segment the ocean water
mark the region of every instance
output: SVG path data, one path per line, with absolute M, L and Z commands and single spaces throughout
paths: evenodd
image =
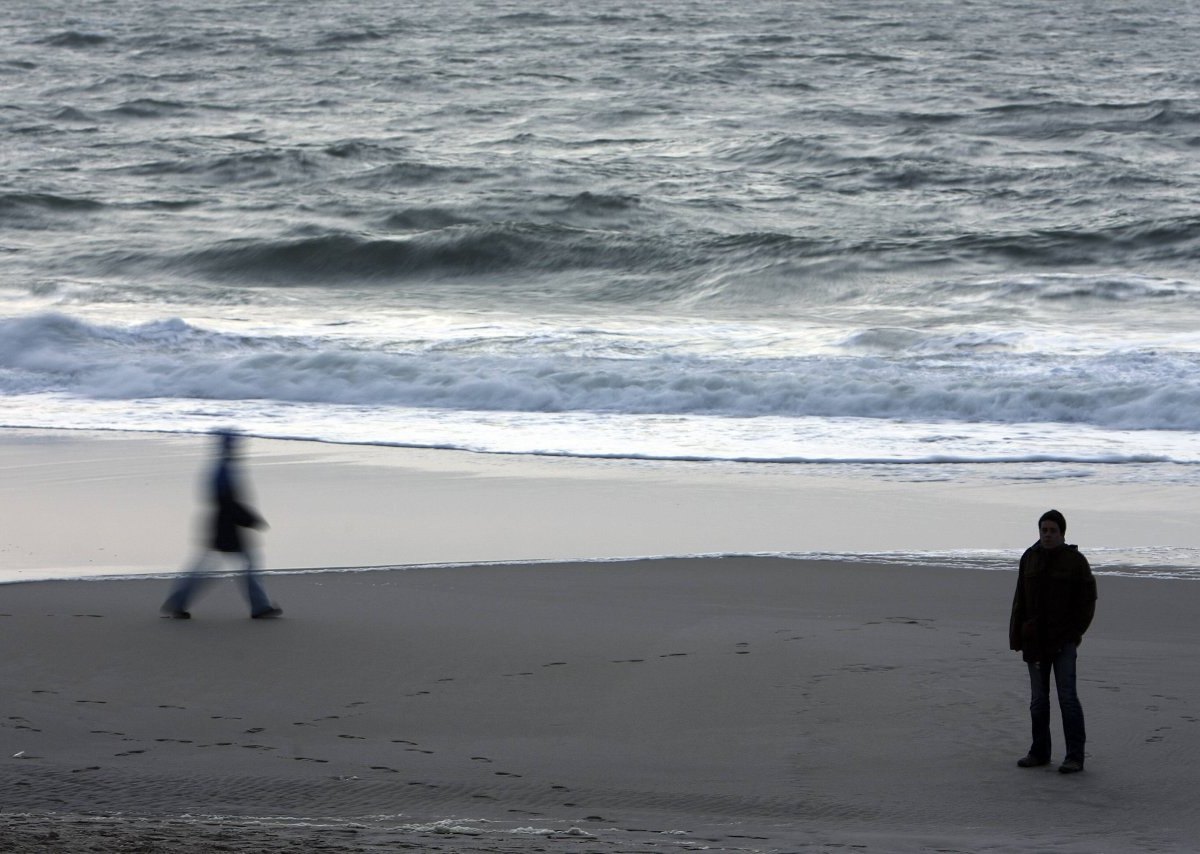
M 922 465 L 952 479 L 957 464 L 1001 464 L 1007 478 L 1119 467 L 1120 477 L 1200 481 L 1200 264 L 1200 14 L 1193 3 L 1017 0 L 663 1 L 659 2 L 306 0 L 13 0 L 0 15 L 0 153 L 0 426 L 200 432 L 233 424 L 251 435 L 536 454 L 868 466 Z

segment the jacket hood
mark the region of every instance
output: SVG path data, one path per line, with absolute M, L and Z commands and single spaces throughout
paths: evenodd
M 1039 538 L 1031 547 L 1032 548 L 1040 551 L 1047 552 L 1056 551 L 1056 549 L 1048 549 L 1042 546 Z M 1078 551 L 1077 544 L 1064 543 L 1060 548 L 1074 551 Z

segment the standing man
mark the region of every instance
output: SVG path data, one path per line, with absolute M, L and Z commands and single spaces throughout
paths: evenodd
M 163 614 L 179 619 L 190 619 L 187 606 L 199 587 L 207 580 L 210 562 L 214 555 L 238 555 L 243 562 L 243 576 L 252 617 L 257 619 L 278 617 L 283 611 L 271 602 L 257 578 L 257 555 L 242 533 L 243 528 L 257 529 L 266 528 L 266 522 L 259 514 L 243 502 L 236 467 L 238 436 L 231 432 L 217 433 L 219 449 L 218 461 L 212 474 L 209 491 L 212 507 L 205 550 L 192 570 L 180 579 L 162 606 Z
M 1033 740 L 1028 754 L 1016 763 L 1023 768 L 1043 766 L 1050 762 L 1051 750 L 1050 710 L 1050 677 L 1054 675 L 1066 744 L 1066 756 L 1058 770 L 1063 774 L 1081 772 L 1084 766 L 1085 728 L 1083 710 L 1076 692 L 1076 650 L 1093 619 L 1097 596 L 1095 581 L 1086 558 L 1072 545 L 1065 543 L 1066 520 L 1061 512 L 1051 509 L 1039 518 L 1039 540 L 1022 554 L 1010 620 L 1010 648 L 1021 652 L 1029 671 L 1031 683 L 1031 711 Z

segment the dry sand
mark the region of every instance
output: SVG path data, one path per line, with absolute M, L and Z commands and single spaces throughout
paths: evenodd
M 278 621 L 252 621 L 229 580 L 196 604 L 193 621 L 161 620 L 153 609 L 166 590 L 162 580 L 39 582 L 0 587 L 4 649 L 0 844 L 23 850 L 210 850 L 221 844 L 237 850 L 661 851 L 678 850 L 1059 851 L 1186 851 L 1200 838 L 1196 612 L 1200 587 L 1191 582 L 1102 578 L 1099 616 L 1080 653 L 1081 689 L 1090 735 L 1088 770 L 1071 777 L 1014 766 L 1027 745 L 1026 681 L 1020 659 L 1004 647 L 1013 573 L 732 558 L 292 575 L 266 579 L 287 613 Z
M 250 621 L 233 581 L 217 583 L 185 622 L 158 617 L 167 579 L 32 581 L 0 585 L 0 850 L 29 851 L 740 851 L 1196 851 L 1200 661 L 1195 623 L 1200 587 L 1193 582 L 1101 577 L 1098 617 L 1080 652 L 1080 688 L 1090 736 L 1087 772 L 1074 776 L 1014 766 L 1028 745 L 1027 680 L 1018 656 L 1007 650 L 1007 614 L 1016 573 L 759 558 L 692 558 L 269 575 L 264 582 L 286 611 L 279 621 Z M 1031 542 L 1036 513 L 1053 503 L 1065 509 L 1080 543 L 1195 545 L 1186 487 L 1097 487 L 1085 479 L 972 485 L 831 476 L 827 470 L 546 460 L 253 441 L 248 461 L 251 481 L 273 526 L 267 541 L 268 567 L 326 567 L 745 551 L 1012 548 Z M 197 481 L 210 453 L 204 438 L 0 431 L 0 579 L 34 579 L 83 572 L 163 572 L 186 563 Z

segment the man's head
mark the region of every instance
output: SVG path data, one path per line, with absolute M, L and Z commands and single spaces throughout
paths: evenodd
M 1039 541 L 1043 548 L 1052 549 L 1060 547 L 1065 543 L 1066 520 L 1061 512 L 1051 509 L 1042 515 L 1038 520 L 1039 534 Z
M 217 439 L 220 455 L 227 457 L 231 457 L 236 453 L 238 445 L 238 436 L 233 430 L 220 430 L 215 433 Z

